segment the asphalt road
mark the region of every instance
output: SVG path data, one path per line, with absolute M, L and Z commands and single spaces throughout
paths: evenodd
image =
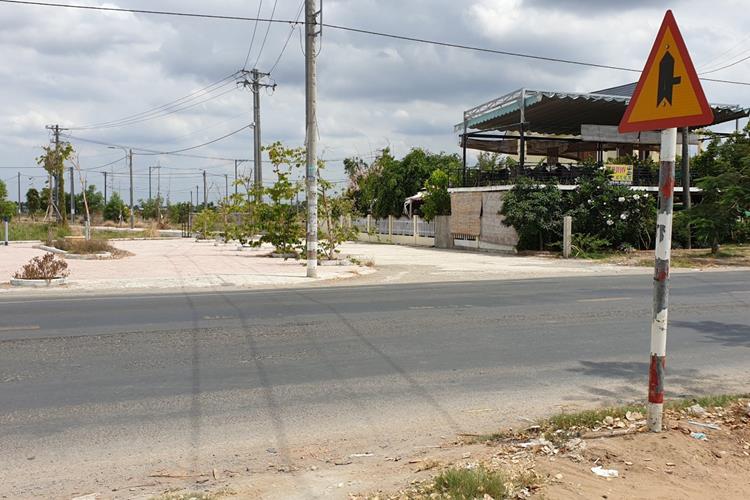
M 642 275 L 437 284 L 342 287 L 273 291 L 0 300 L 0 444 L 4 465 L 0 470 L 0 496 L 27 497 L 122 486 L 161 467 L 199 468 L 239 460 L 264 464 L 270 459 L 291 464 L 304 447 L 322 446 L 332 455 L 412 441 L 428 442 L 436 436 L 489 430 L 522 415 L 533 417 L 555 409 L 642 398 L 646 390 L 652 281 Z M 750 272 L 705 272 L 673 275 L 668 346 L 667 393 L 673 395 L 746 390 L 750 377 Z

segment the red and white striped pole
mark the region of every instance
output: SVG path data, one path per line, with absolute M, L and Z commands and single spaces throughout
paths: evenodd
M 651 349 L 649 379 L 648 427 L 650 431 L 659 433 L 662 429 L 662 424 L 664 393 L 664 378 L 666 362 L 666 343 L 667 337 L 669 285 L 673 207 L 673 201 L 677 128 L 669 128 L 661 132 L 659 187 L 659 197 L 655 254 L 655 268 L 653 298 L 653 315 L 651 331 Z

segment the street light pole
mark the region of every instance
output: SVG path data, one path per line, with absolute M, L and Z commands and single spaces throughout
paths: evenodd
M 133 174 L 133 154 L 131 148 L 129 151 L 129 166 L 130 188 L 130 228 L 134 230 L 134 197 Z

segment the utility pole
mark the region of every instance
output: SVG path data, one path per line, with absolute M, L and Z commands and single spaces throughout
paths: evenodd
M 689 128 L 685 126 L 682 130 L 682 174 L 683 182 L 682 193 L 683 209 L 688 211 L 691 207 L 691 195 L 690 190 L 691 182 L 690 177 L 689 140 Z M 692 240 L 690 227 L 688 223 L 687 230 L 687 248 L 692 249 Z
M 133 173 L 133 156 L 132 149 L 128 150 L 129 164 L 130 190 L 130 228 L 134 230 L 134 196 Z
M 199 205 L 199 187 L 200 186 L 196 185 L 196 193 L 195 202 L 196 210 Z
M 70 218 L 72 223 L 75 216 L 75 205 L 74 172 L 73 167 L 69 167 L 70 177 Z
M 229 197 L 229 193 L 228 188 L 229 190 L 228 179 L 228 174 L 225 174 L 225 197 L 228 204 Z
M 238 193 L 238 183 L 237 185 L 238 179 L 238 164 L 239 160 L 234 160 L 234 187 L 235 195 L 239 194 Z
M 275 90 L 276 84 L 261 83 L 261 79 L 270 76 L 270 73 L 263 73 L 256 69 L 250 71 L 242 70 L 243 78 L 240 83 L 246 87 L 250 87 L 253 94 L 253 111 L 254 121 L 253 125 L 254 139 L 254 186 L 256 190 L 256 198 L 258 190 L 263 186 L 262 163 L 261 121 L 260 118 L 260 88 L 270 88 Z M 246 79 L 249 73 L 250 80 Z
M 649 384 L 648 427 L 653 432 L 661 432 L 662 426 L 664 391 L 664 377 L 666 361 L 666 348 L 668 317 L 669 284 L 674 191 L 674 182 L 677 128 L 668 128 L 661 131 L 659 186 L 659 201 L 657 215 L 657 228 L 655 254 L 655 267 L 653 297 L 653 312 L 651 332 L 651 350 L 649 376 Z
M 305 0 L 305 59 L 306 81 L 306 180 L 307 222 L 306 240 L 307 252 L 307 278 L 317 278 L 317 259 L 318 239 L 317 216 L 317 135 L 316 98 L 317 100 L 316 77 L 317 36 L 321 33 L 318 29 L 317 16 L 321 13 L 317 8 L 318 0 Z
M 52 178 L 54 185 L 50 184 L 50 196 L 56 220 L 66 222 L 66 213 L 64 205 L 65 198 L 64 195 L 64 172 L 55 170 Z M 52 131 L 54 135 L 55 152 L 56 162 L 55 167 L 57 167 L 57 156 L 60 152 L 60 131 L 66 129 L 61 129 L 58 124 L 45 126 L 45 128 Z
M 148 198 L 150 202 L 152 199 L 152 185 L 151 176 L 153 167 L 149 165 L 148 185 Z
M 204 197 L 203 195 L 204 206 L 204 210 L 207 209 L 207 185 L 206 174 L 206 170 L 204 170 L 203 173 L 203 191 Z
M 22 212 L 21 205 L 22 207 L 21 190 L 21 174 L 19 171 L 17 175 L 18 185 L 18 214 L 20 215 Z
M 104 178 L 104 203 L 106 206 L 107 202 L 107 173 L 105 170 L 103 173 L 102 171 Z
M 156 165 L 157 173 L 157 196 L 156 201 L 157 217 L 157 221 L 161 224 L 161 209 L 160 186 L 160 171 L 161 167 Z

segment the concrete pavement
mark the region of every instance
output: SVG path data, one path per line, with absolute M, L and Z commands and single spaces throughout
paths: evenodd
M 324 493 L 334 479 L 322 472 L 301 472 L 303 459 L 337 460 L 352 453 L 373 452 L 381 464 L 389 455 L 414 453 L 418 446 L 434 446 L 460 432 L 486 432 L 564 407 L 573 408 L 643 398 L 646 386 L 652 279 L 644 276 L 601 277 L 345 287 L 270 291 L 36 299 L 0 299 L 0 427 L 0 447 L 5 455 L 0 494 L 15 498 L 97 492 L 118 498 L 166 488 L 171 482 L 148 477 L 158 470 L 234 470 L 256 479 L 288 470 L 296 494 L 303 499 Z M 673 395 L 746 390 L 750 375 L 747 359 L 750 340 L 750 272 L 678 274 L 674 276 L 668 354 L 667 393 Z M 365 475 L 352 488 L 367 489 Z M 270 482 L 258 491 L 273 496 Z

